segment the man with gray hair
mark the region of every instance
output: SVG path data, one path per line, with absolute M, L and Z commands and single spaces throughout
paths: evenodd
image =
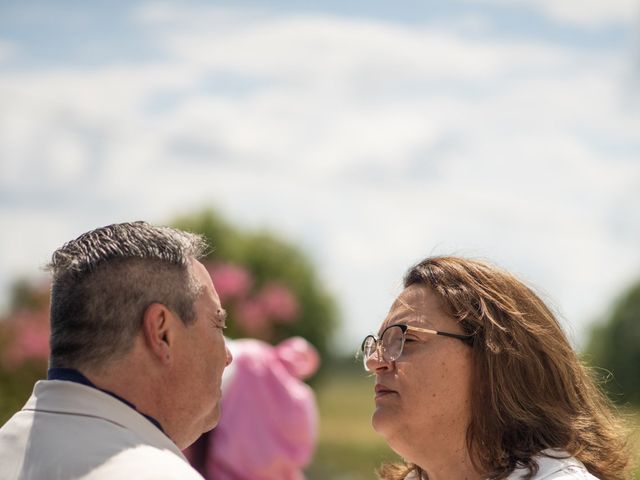
M 180 452 L 217 424 L 219 416 L 220 383 L 223 370 L 232 360 L 222 334 L 226 315 L 208 272 L 198 260 L 205 252 L 206 243 L 201 236 L 166 227 L 156 227 L 143 222 L 110 225 L 91 231 L 66 244 L 54 253 L 49 267 L 53 274 L 50 318 L 51 324 L 51 352 L 48 379 L 36 383 L 33 394 L 24 407 L 0 429 L 0 479 L 80 479 L 95 480 L 121 478 L 142 479 L 202 479 Z

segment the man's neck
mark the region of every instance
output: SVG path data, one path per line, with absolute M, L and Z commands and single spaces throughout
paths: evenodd
M 97 389 L 115 398 L 141 414 L 166 434 L 159 417 L 154 409 L 149 409 L 149 401 L 145 402 L 144 397 L 136 393 L 140 390 L 140 385 L 134 385 L 130 382 L 126 381 L 127 375 L 125 374 L 119 379 L 112 374 L 107 375 L 92 373 L 90 370 L 70 368 L 58 367 L 49 369 L 48 374 L 48 380 L 56 380 L 69 381 Z

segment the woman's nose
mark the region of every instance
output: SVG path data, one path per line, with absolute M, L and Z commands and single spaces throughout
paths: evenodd
M 386 361 L 382 353 L 382 346 L 378 343 L 375 350 L 366 360 L 365 364 L 368 371 L 377 371 L 384 368 L 389 368 L 390 362 Z

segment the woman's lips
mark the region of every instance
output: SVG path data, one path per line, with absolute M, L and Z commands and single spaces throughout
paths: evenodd
M 375 387 L 375 398 L 377 399 L 386 396 L 390 394 L 397 393 L 396 391 L 382 384 L 376 384 Z

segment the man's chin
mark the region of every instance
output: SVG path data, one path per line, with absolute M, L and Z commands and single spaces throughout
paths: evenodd
M 218 401 L 212 410 L 206 418 L 204 424 L 204 432 L 207 432 L 213 429 L 218 425 L 220 418 L 221 411 L 220 410 L 220 405 Z

